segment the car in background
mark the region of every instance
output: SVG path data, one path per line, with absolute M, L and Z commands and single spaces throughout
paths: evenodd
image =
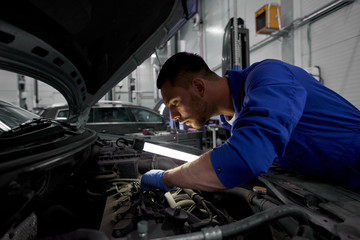
M 163 117 L 158 113 L 149 108 L 129 103 L 125 103 L 113 101 L 101 101 L 92 106 L 90 110 L 86 124 L 86 127 L 94 130 L 99 133 L 106 133 L 120 135 L 131 133 L 136 133 L 146 131 L 163 131 L 167 130 L 167 126 Z M 60 121 L 66 122 L 68 120 L 69 112 L 68 106 L 63 104 L 58 104 L 45 108 L 40 115 L 43 117 L 50 118 Z

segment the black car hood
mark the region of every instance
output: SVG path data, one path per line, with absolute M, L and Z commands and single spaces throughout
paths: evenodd
M 197 0 L 183 0 L 149 1 L 145 0 L 123 1 L 114 0 L 102 1 L 78 0 L 55 0 L 51 1 L 43 0 L 34 0 L 20 1 L 16 0 L 2 3 L 0 10 L 0 68 L 7 70 L 12 70 L 48 83 L 61 92 L 69 103 L 72 119 L 82 125 L 82 116 L 87 116 L 88 109 L 109 91 L 113 87 L 130 73 L 157 49 L 167 42 L 185 22 L 195 14 L 197 9 Z

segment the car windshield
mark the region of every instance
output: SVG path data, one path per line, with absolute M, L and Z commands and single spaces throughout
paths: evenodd
M 20 124 L 24 123 L 29 120 L 31 120 L 35 118 L 39 118 L 39 116 L 33 113 L 20 108 L 8 103 L 1 101 L 0 102 L 0 132 L 8 131 L 15 127 L 19 126 Z
M 92 108 L 90 112 L 88 121 L 89 123 L 96 122 L 129 122 L 131 121 L 129 116 L 125 108 L 117 107 L 113 107 L 109 108 L 107 107 L 105 108 Z
M 149 111 L 143 109 L 137 108 L 131 108 L 131 112 L 132 112 L 137 122 L 161 122 L 162 120 L 161 116 L 155 114 Z

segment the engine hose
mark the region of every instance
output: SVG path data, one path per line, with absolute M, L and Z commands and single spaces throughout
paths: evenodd
M 223 192 L 238 196 L 246 200 L 249 204 L 257 206 L 260 210 L 268 209 L 273 207 L 278 205 L 276 205 L 270 201 L 267 200 L 262 198 L 257 198 L 255 194 L 251 191 L 244 188 L 236 187 L 231 189 L 230 189 L 223 191 Z
M 276 207 L 260 212 L 241 220 L 226 225 L 204 228 L 200 231 L 192 233 L 173 236 L 171 236 L 161 239 L 173 240 L 177 239 L 194 240 L 221 239 L 238 235 L 254 229 L 262 225 L 266 224 L 283 217 L 293 216 L 298 218 L 302 222 L 307 222 L 307 215 L 299 208 L 295 206 L 276 206 Z
M 193 199 L 195 203 L 203 207 L 206 213 L 209 220 L 211 221 L 212 219 L 212 213 L 206 204 L 205 200 L 202 196 L 198 194 L 194 191 L 191 189 L 183 189 L 191 198 L 192 199 Z
M 205 221 L 200 219 L 191 213 L 187 211 L 183 211 L 187 214 L 188 218 L 189 219 L 187 219 L 191 226 L 195 228 L 205 226 L 209 224 L 210 220 L 205 220 Z M 170 192 L 166 192 L 164 196 L 167 201 L 169 205 L 169 207 L 174 208 L 178 206 L 181 206 L 181 204 L 177 203 Z M 181 200 L 183 201 L 187 201 L 186 205 L 187 204 L 188 205 L 189 203 L 194 204 L 194 201 L 190 200 Z
M 103 173 L 99 175 L 95 176 L 93 180 L 100 181 L 110 179 L 116 178 L 117 176 L 116 172 L 112 171 L 108 171 L 108 172 Z
M 221 224 L 228 224 L 229 222 L 228 218 L 220 211 L 210 202 L 205 200 L 206 203 L 211 210 L 217 214 L 215 215 L 218 215 L 220 219 L 218 220 L 221 220 Z
M 175 162 L 170 159 L 165 158 L 161 157 L 155 157 L 152 159 L 140 159 L 138 163 L 138 169 L 141 174 L 143 174 L 148 171 L 152 169 L 158 169 L 167 170 L 178 166 Z
M 255 206 L 262 211 L 263 210 L 270 209 L 279 206 L 268 200 L 265 198 L 258 198 L 253 192 L 243 188 L 238 187 L 236 188 L 230 189 L 223 191 L 240 197 L 244 199 L 251 205 Z M 284 218 L 277 220 L 277 223 L 281 225 L 282 226 L 284 231 L 288 233 L 291 237 L 292 236 L 296 235 L 299 225 L 297 221 L 295 219 L 288 217 L 289 218 Z M 306 218 L 306 222 L 302 223 L 308 225 L 308 222 Z
M 178 206 L 182 207 L 181 208 L 186 210 L 186 208 L 191 206 L 195 204 L 194 201 L 189 199 L 183 200 L 176 202 L 174 198 L 170 192 L 166 192 L 164 195 L 164 196 L 167 201 L 169 205 L 169 207 L 174 208 Z
M 187 200 L 190 198 L 188 194 L 184 193 L 186 194 L 178 194 L 175 196 L 174 197 L 176 201 Z
M 302 209 L 295 206 L 276 206 L 276 207 L 257 213 L 245 219 L 232 223 L 220 227 L 224 238 L 225 237 L 233 236 L 240 233 L 246 231 L 251 230 L 259 226 L 277 219 L 284 217 L 293 216 L 298 218 L 301 223 L 307 223 L 307 216 Z
M 193 200 L 188 199 L 186 200 L 181 200 L 177 202 L 177 205 L 182 207 L 184 209 L 188 208 L 195 204 Z

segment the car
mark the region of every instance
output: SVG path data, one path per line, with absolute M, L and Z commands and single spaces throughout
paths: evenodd
M 94 239 L 99 240 L 122 239 L 328 239 L 359 239 L 360 197 L 358 190 L 308 177 L 275 165 L 266 174 L 235 188 L 218 192 L 209 192 L 178 188 L 165 193 L 158 191 L 146 191 L 140 188 L 141 175 L 151 169 L 170 169 L 199 156 L 191 156 L 190 160 L 179 159 L 180 151 L 164 157 L 161 155 L 175 144 L 147 142 L 143 139 L 118 137 L 110 139 L 85 126 L 92 106 L 122 79 L 128 76 L 139 64 L 167 42 L 179 28 L 197 13 L 197 0 L 169 1 L 68 1 L 19 1 L 2 1 L 0 12 L 0 68 L 43 81 L 57 89 L 66 99 L 69 111 L 66 122 L 42 117 L 6 103 L 1 103 L 0 114 L 0 239 L 36 239 Z
M 131 103 L 125 103 L 113 101 L 100 101 L 91 107 L 85 126 L 100 133 L 108 133 L 118 135 L 148 131 L 155 131 L 155 132 L 167 130 L 167 126 L 163 117 L 158 113 L 149 108 L 143 106 L 135 105 Z M 40 115 L 43 117 L 51 118 L 60 121 L 67 121 L 69 113 L 69 109 L 67 104 L 55 104 L 55 105 L 45 108 Z
M 98 132 L 99 136 L 104 136 L 107 138 L 118 138 L 118 134 L 126 138 L 131 138 L 135 137 L 139 138 L 143 138 L 150 141 L 163 142 L 172 142 L 196 148 L 192 150 L 190 148 L 186 149 L 192 153 L 199 153 L 198 149 L 203 150 L 203 144 L 202 140 L 203 134 L 201 131 L 183 132 L 185 131 L 169 131 L 170 126 L 165 121 L 164 117 L 156 111 L 146 107 L 133 104 L 129 102 L 111 101 L 100 101 L 91 107 L 87 121 L 85 126 Z M 67 104 L 53 104 L 53 105 L 42 110 L 40 116 L 53 119 L 64 122 L 68 121 L 69 110 Z M 181 148 L 180 146 L 176 146 L 176 148 Z

